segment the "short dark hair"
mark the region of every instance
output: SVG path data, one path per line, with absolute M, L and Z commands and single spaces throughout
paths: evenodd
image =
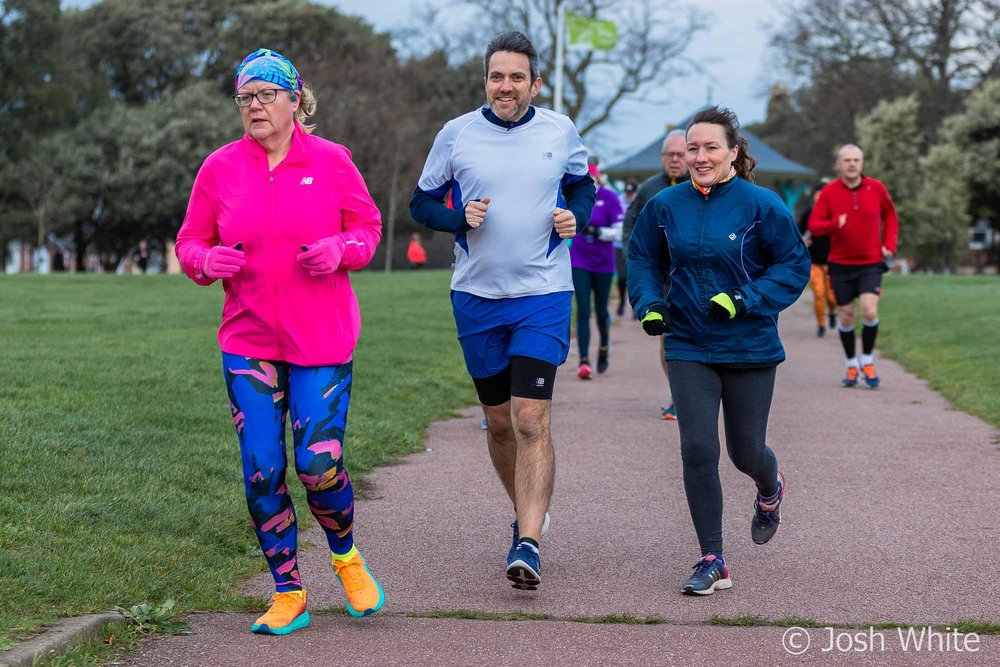
M 533 82 L 539 75 L 539 59 L 537 51 L 528 37 L 520 31 L 514 30 L 509 30 L 497 34 L 488 45 L 484 57 L 484 75 L 489 76 L 489 63 L 493 54 L 499 51 L 504 51 L 523 54 L 528 58 L 530 67 L 530 75 Z
M 688 125 L 688 131 L 694 125 L 700 123 L 716 124 L 724 129 L 728 148 L 739 147 L 733 166 L 741 178 L 752 181 L 751 173 L 758 162 L 748 153 L 748 143 L 745 137 L 740 133 L 740 124 L 736 113 L 731 109 L 716 105 L 698 111 Z

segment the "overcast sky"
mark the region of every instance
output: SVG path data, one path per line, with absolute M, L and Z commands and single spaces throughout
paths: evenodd
M 772 27 L 781 23 L 781 5 L 771 0 L 703 0 L 696 5 L 711 13 L 710 27 L 694 36 L 685 55 L 701 64 L 705 74 L 675 81 L 672 86 L 673 98 L 669 104 L 621 103 L 610 121 L 610 130 L 594 141 L 591 149 L 600 155 L 604 166 L 644 146 L 661 134 L 668 123 L 676 123 L 706 103 L 711 93 L 711 102 L 733 107 L 744 124 L 763 120 L 773 69 L 767 62 L 767 45 Z M 361 16 L 381 31 L 392 31 L 412 24 L 412 8 L 417 0 L 319 0 L 347 14 Z M 63 0 L 63 6 L 89 6 L 94 0 Z M 464 110 L 456 109 L 454 114 L 459 115 Z
M 673 101 L 668 104 L 622 103 L 611 120 L 613 131 L 600 138 L 592 148 L 600 154 L 604 165 L 646 145 L 662 133 L 666 124 L 678 122 L 705 104 L 711 91 L 711 102 L 733 107 L 744 124 L 764 120 L 768 89 L 773 71 L 766 59 L 772 26 L 781 25 L 781 7 L 773 0 L 714 0 L 699 2 L 697 6 L 707 8 L 712 17 L 709 27 L 694 37 L 685 55 L 701 64 L 707 74 L 675 81 Z M 389 31 L 405 26 L 410 19 L 411 0 L 327 0 L 344 13 L 362 16 L 380 30 Z

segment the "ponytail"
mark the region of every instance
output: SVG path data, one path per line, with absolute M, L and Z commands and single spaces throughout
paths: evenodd
M 748 140 L 740 133 L 737 143 L 739 149 L 736 158 L 733 162 L 733 166 L 740 177 L 750 182 L 755 182 L 752 172 L 757 164 L 757 160 L 750 155 L 748 151 Z

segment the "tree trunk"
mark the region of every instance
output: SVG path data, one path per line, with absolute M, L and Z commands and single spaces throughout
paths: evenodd
M 398 205 L 398 195 L 397 190 L 400 170 L 399 147 L 397 142 L 396 150 L 393 153 L 393 165 L 390 188 L 388 219 L 386 235 L 386 247 L 385 272 L 390 273 L 392 269 L 395 223 Z
M 86 262 L 85 258 L 88 242 L 84 234 L 83 225 L 83 221 L 78 221 L 73 223 L 73 236 L 74 242 L 76 271 L 80 273 L 86 272 Z

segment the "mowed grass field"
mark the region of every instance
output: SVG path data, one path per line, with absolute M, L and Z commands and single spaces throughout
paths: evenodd
M 253 604 L 238 592 L 240 580 L 265 570 L 246 511 L 238 448 L 229 411 L 216 335 L 222 306 L 221 284 L 202 289 L 180 276 L 0 276 L 0 592 L 0 640 L 17 638 L 58 617 L 174 598 L 182 609 L 241 609 Z M 348 469 L 355 475 L 420 445 L 427 425 L 476 400 L 455 335 L 449 297 L 449 271 L 400 274 L 362 273 L 352 277 L 364 317 L 361 341 L 355 355 L 354 386 L 345 447 Z M 301 521 L 309 520 L 300 483 L 290 483 Z
M 911 372 L 924 379 L 958 408 L 1000 427 L 1000 276 L 960 276 L 892 275 L 885 281 L 885 293 L 879 304 L 880 325 L 877 348 L 900 362 Z

